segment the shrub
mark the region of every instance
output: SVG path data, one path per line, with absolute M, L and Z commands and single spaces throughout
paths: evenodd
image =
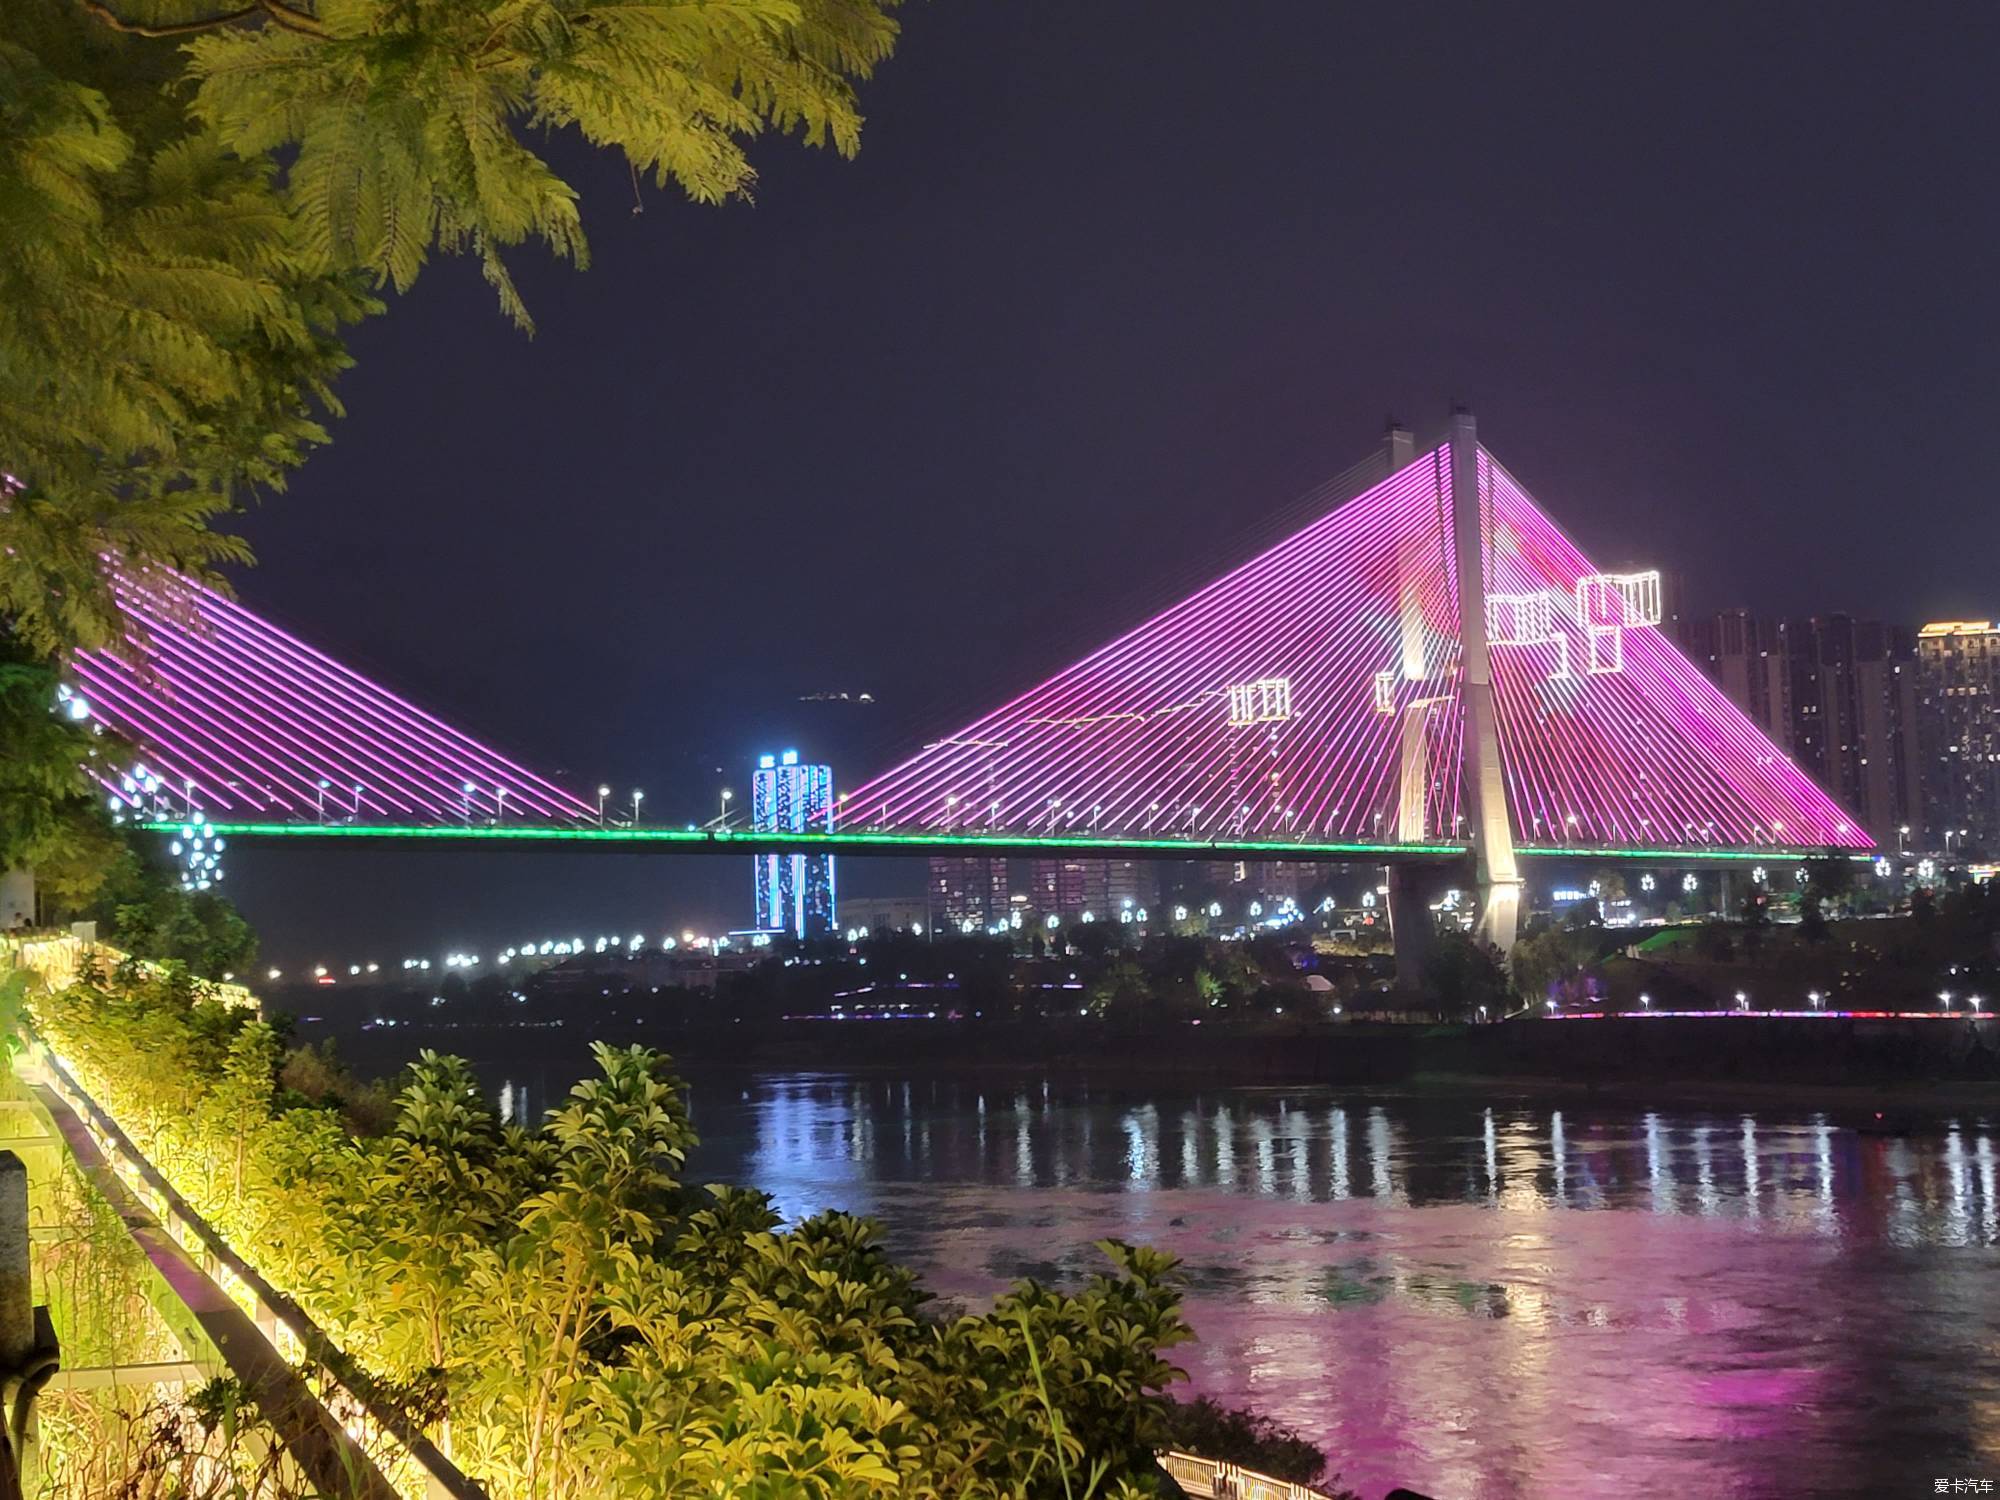
M 36 1028 L 198 1211 L 380 1380 L 442 1390 L 435 1436 L 499 1500 L 642 1500 L 671 1493 L 829 1497 L 881 1492 L 978 1500 L 1058 1493 L 1074 1474 L 1100 1497 L 1150 1494 L 1177 1370 L 1162 1356 L 1186 1337 L 1173 1258 L 1107 1240 L 1110 1270 L 1071 1292 L 1021 1282 L 987 1314 L 926 1319 L 922 1286 L 883 1254 L 872 1222 L 828 1212 L 784 1230 L 760 1192 L 683 1187 L 677 1173 L 695 1139 L 666 1058 L 642 1048 L 595 1047 L 597 1069 L 538 1130 L 501 1126 L 463 1061 L 425 1052 L 411 1068 L 386 1132 L 360 1135 L 325 1058 L 287 1057 L 271 1026 L 215 1003 L 182 974 L 109 980 L 87 980 L 32 1003 Z

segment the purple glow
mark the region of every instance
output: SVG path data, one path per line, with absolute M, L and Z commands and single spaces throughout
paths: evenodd
M 186 582 L 178 599 L 129 582 L 118 585 L 122 604 L 143 626 L 146 638 L 128 637 L 132 662 L 106 651 L 77 652 L 69 671 L 98 719 L 140 747 L 176 802 L 191 781 L 194 803 L 208 813 L 343 817 L 355 812 L 443 821 L 496 816 L 502 792 L 506 812 L 565 821 L 595 819 L 593 807 L 206 588 Z
M 1449 450 L 1441 446 L 1178 604 L 855 791 L 849 825 L 900 829 L 1305 838 L 1393 842 L 1464 834 L 1456 577 L 1449 528 Z M 1599 573 L 1483 448 L 1478 456 L 1490 596 L 1503 596 L 1510 629 L 1492 648 L 1503 765 L 1515 837 L 1522 845 L 1684 848 L 1869 846 L 1865 834 L 1657 632 L 1657 580 Z M 1285 681 L 1285 717 L 1246 714 L 1244 684 Z

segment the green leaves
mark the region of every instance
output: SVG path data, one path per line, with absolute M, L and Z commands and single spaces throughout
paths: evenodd
M 342 330 L 383 307 L 372 292 L 409 289 L 432 252 L 474 255 L 508 318 L 533 328 L 502 253 L 531 241 L 581 266 L 588 260 L 577 194 L 535 149 L 536 135 L 569 127 L 701 203 L 747 195 L 754 180 L 747 144 L 771 128 L 852 154 L 862 125 L 853 89 L 894 46 L 893 0 L 270 0 L 249 16 L 184 0 L 123 0 L 97 13 L 68 0 L 11 0 L 0 17 L 0 438 L 0 612 L 42 653 L 121 643 L 125 623 L 110 585 L 114 569 L 135 584 L 166 568 L 218 582 L 216 567 L 250 560 L 246 545 L 219 527 L 260 493 L 279 490 L 340 412 L 332 385 L 349 363 Z M 132 35 L 167 24 L 173 40 Z
M 287 1106 L 275 1037 L 261 1021 L 208 1004 L 191 987 L 132 976 L 35 1000 L 36 1024 L 197 1208 L 373 1372 L 396 1383 L 442 1378 L 447 1401 L 437 1436 L 497 1500 L 659 1500 L 669 1496 L 834 1500 L 891 1493 L 928 1500 L 1013 1500 L 1151 1493 L 1151 1453 L 1166 1430 L 1162 1390 L 1180 1375 L 1161 1355 L 1184 1338 L 1173 1257 L 1107 1240 L 1109 1269 L 1070 1293 L 1023 1282 L 986 1314 L 926 1323 L 917 1279 L 885 1255 L 875 1223 L 831 1212 L 781 1230 L 763 1194 L 727 1186 L 687 1193 L 675 1177 L 694 1136 L 664 1058 L 640 1048 L 595 1047 L 596 1070 L 536 1132 L 500 1128 L 464 1061 L 425 1052 L 410 1069 L 385 1136 L 350 1138 L 332 1108 Z
M 885 0 L 319 0 L 315 32 L 270 26 L 217 29 L 188 44 L 194 115 L 245 157 L 296 149 L 286 185 L 306 252 L 319 272 L 364 271 L 378 284 L 407 290 L 433 248 L 475 254 L 510 318 L 532 326 L 500 254 L 533 238 L 560 257 L 584 264 L 587 254 L 575 192 L 522 138 L 530 131 L 574 126 L 590 143 L 622 151 L 634 169 L 703 203 L 745 195 L 754 179 L 746 142 L 771 127 L 852 155 L 862 124 L 852 87 L 889 54 L 897 32 Z
M 191 125 L 169 99 L 179 65 L 169 46 L 96 35 L 59 0 L 25 0 L 0 22 L 0 284 L 0 462 L 13 482 L 0 485 L 0 608 L 28 644 L 44 652 L 117 640 L 122 622 L 107 582 L 114 563 L 139 583 L 157 566 L 207 574 L 216 563 L 247 558 L 243 544 L 210 528 L 258 488 L 278 488 L 309 447 L 326 439 L 317 412 L 334 410 L 330 383 L 347 362 L 336 331 L 375 306 L 358 288 L 303 265 L 294 246 L 293 218 L 263 158 L 241 158 Z

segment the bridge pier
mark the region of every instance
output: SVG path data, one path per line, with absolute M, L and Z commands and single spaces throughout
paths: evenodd
M 1454 882 L 1463 883 L 1463 870 L 1460 864 L 1437 862 L 1393 865 L 1386 868 L 1387 901 L 1395 962 L 1396 984 L 1401 989 L 1414 992 L 1422 988 L 1425 968 L 1435 943 L 1436 924 L 1430 907 Z

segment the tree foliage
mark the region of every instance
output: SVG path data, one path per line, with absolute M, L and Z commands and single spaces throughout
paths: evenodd
M 257 488 L 275 488 L 325 432 L 314 412 L 336 410 L 330 382 L 347 363 L 337 330 L 373 306 L 354 278 L 316 272 L 299 255 L 297 230 L 271 161 L 237 155 L 185 111 L 185 62 L 173 44 L 116 36 L 62 0 L 18 0 L 0 18 L 0 309 L 0 464 L 9 476 L 0 495 L 0 609 L 39 652 L 117 640 L 122 621 L 110 583 L 114 567 L 140 588 L 156 566 L 206 574 L 214 563 L 246 557 L 242 543 L 211 528 Z
M 1461 932 L 1451 931 L 1438 934 L 1424 963 L 1423 992 L 1447 1015 L 1471 1020 L 1483 1013 L 1496 1018 L 1508 1011 L 1509 987 L 1505 961 L 1495 946 Z
M 531 239 L 580 264 L 587 258 L 577 193 L 535 148 L 548 132 L 566 130 L 624 154 L 634 169 L 706 203 L 747 194 L 754 181 L 746 143 L 768 129 L 853 152 L 862 121 L 853 89 L 893 47 L 895 0 L 225 0 L 11 0 L 0 12 L 0 481 L 0 610 L 39 653 L 118 642 L 123 626 L 112 578 L 143 588 L 151 571 L 168 567 L 214 580 L 214 565 L 248 558 L 243 542 L 217 527 L 258 492 L 279 489 L 339 412 L 333 381 L 349 363 L 341 331 L 381 307 L 376 291 L 408 288 L 433 251 L 474 255 L 509 317 L 530 324 L 501 252 Z
M 338 1110 L 286 1090 L 290 1069 L 272 1028 L 244 1012 L 223 1010 L 186 979 L 126 974 L 35 998 L 35 1024 L 198 1210 L 379 1378 L 399 1388 L 438 1387 L 432 1431 L 497 1500 L 642 1500 L 670 1496 L 855 1497 L 889 1492 L 932 1500 L 1011 1500 L 1062 1493 L 1066 1477 L 1096 1475 L 1099 1497 L 1154 1493 L 1152 1453 L 1168 1436 L 1165 1388 L 1179 1376 L 1164 1353 L 1186 1337 L 1173 1258 L 1107 1241 L 1110 1269 L 1071 1291 L 1021 1282 L 987 1314 L 933 1318 L 915 1276 L 886 1258 L 873 1223 L 829 1212 L 784 1229 L 760 1192 L 683 1186 L 678 1170 L 694 1140 L 678 1086 L 657 1053 L 598 1045 L 597 1070 L 535 1131 L 500 1126 L 459 1061 L 425 1053 L 410 1071 L 384 1135 L 352 1135 Z
M 115 773 L 121 764 L 116 746 L 58 712 L 58 672 L 23 649 L 17 639 L 0 627 L 0 871 L 26 866 L 35 869 L 42 892 L 58 907 L 79 908 L 95 895 L 122 852 L 99 806 L 91 769 Z
M 1529 1007 L 1539 1007 L 1552 997 L 1561 1001 L 1574 998 L 1581 992 L 1583 971 L 1598 955 L 1601 928 L 1552 926 L 1519 939 L 1508 959 L 1516 991 Z

